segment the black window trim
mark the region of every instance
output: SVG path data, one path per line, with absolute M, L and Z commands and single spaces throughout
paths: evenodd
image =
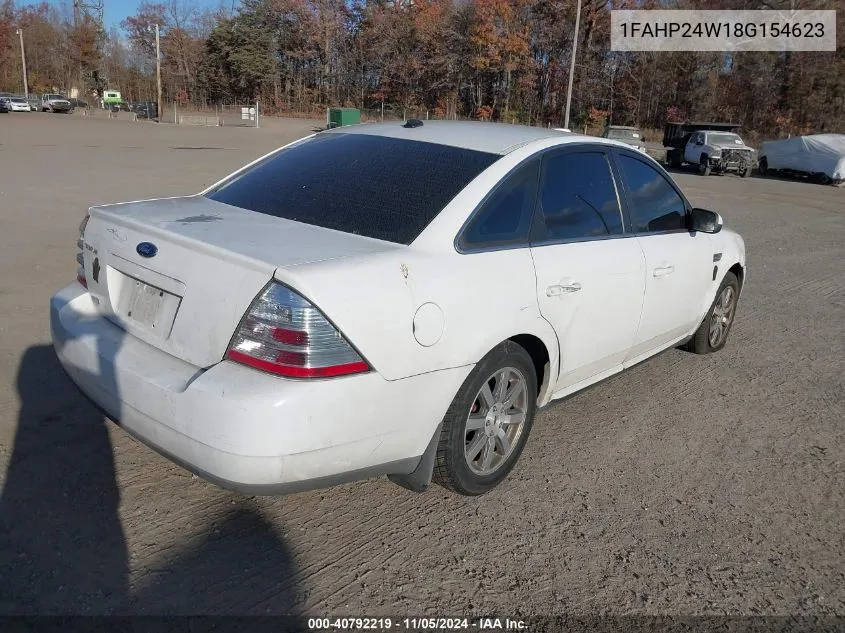
M 682 233 L 691 233 L 692 231 L 689 227 L 690 215 L 692 206 L 686 197 L 665 169 L 656 160 L 645 158 L 635 150 L 630 150 L 615 146 L 611 148 L 612 159 L 615 164 L 622 194 L 623 207 L 623 213 L 626 219 L 626 226 L 629 232 L 624 235 L 631 237 L 639 237 L 663 235 Z M 636 232 L 631 230 L 634 226 L 631 212 L 632 206 L 626 181 L 623 176 L 623 170 L 618 158 L 623 155 L 638 161 L 652 168 L 661 175 L 682 200 L 685 210 L 686 228 L 675 229 L 662 231 L 642 231 Z
M 610 240 L 632 237 L 632 233 L 628 232 L 630 228 L 627 217 L 623 210 L 621 187 L 613 158 L 610 151 L 612 146 L 607 144 L 585 142 L 587 143 L 569 144 L 556 147 L 542 153 L 543 163 L 549 158 L 569 153 L 600 153 L 604 155 L 607 161 L 617 200 L 622 228 L 622 233 L 604 235 L 572 238 L 552 238 L 539 240 L 535 239 L 536 231 L 540 221 L 539 202 L 539 192 L 542 185 L 542 164 L 540 171 L 540 181 L 536 198 L 531 232 L 529 234 L 529 244 L 531 248 L 563 244 Z

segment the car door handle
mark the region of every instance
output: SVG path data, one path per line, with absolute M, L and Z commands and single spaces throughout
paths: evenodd
M 558 296 L 567 293 L 571 293 L 579 291 L 582 287 L 580 283 L 576 282 L 572 282 L 564 284 L 552 285 L 548 286 L 546 292 L 547 296 Z
M 653 276 L 657 278 L 666 276 L 674 272 L 674 265 L 665 265 L 655 268 L 653 271 Z

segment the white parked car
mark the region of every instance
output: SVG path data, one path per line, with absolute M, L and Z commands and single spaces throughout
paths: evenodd
M 6 101 L 6 105 L 9 111 L 14 112 L 29 112 L 30 108 L 26 99 L 21 97 L 0 97 L 0 100 Z
M 192 471 L 227 488 L 254 494 L 275 494 L 384 474 L 412 490 L 425 490 L 431 479 L 461 494 L 482 494 L 504 479 L 524 448 L 537 409 L 676 345 L 701 354 L 722 349 L 732 325 L 745 272 L 745 243 L 714 212 L 693 208 L 670 177 L 653 159 L 622 143 L 545 129 L 487 123 L 411 121 L 335 128 L 298 141 L 265 156 L 197 195 L 92 207 L 80 228 L 77 280 L 51 298 L 51 328 L 57 356 L 79 388 L 133 436 Z

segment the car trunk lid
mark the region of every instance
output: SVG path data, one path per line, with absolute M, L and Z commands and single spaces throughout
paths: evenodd
M 273 277 L 276 269 L 326 260 L 378 252 L 400 247 L 390 243 L 335 231 L 244 210 L 198 196 L 135 202 L 91 208 L 83 240 L 84 269 L 89 289 L 102 314 L 122 327 L 127 333 L 196 366 L 207 367 L 221 361 L 238 324 L 254 298 Z

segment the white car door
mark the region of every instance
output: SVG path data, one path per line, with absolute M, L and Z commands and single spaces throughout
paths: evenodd
M 668 177 L 654 161 L 621 149 L 616 154 L 621 173 L 629 222 L 645 258 L 645 293 L 641 318 L 634 345 L 628 360 L 634 362 L 676 342 L 697 327 L 702 317 L 702 303 L 712 280 L 713 258 L 712 243 L 708 234 L 688 231 L 690 206 Z
M 691 163 L 696 164 L 700 164 L 700 158 L 703 146 L 703 134 L 699 132 L 691 135 L 685 147 L 684 156 L 685 161 Z
M 560 343 L 561 369 L 555 390 L 557 397 L 576 390 L 580 383 L 588 383 L 620 370 L 636 335 L 644 292 L 645 263 L 643 253 L 636 240 L 625 238 L 620 203 L 608 152 L 599 146 L 582 146 L 577 148 L 558 150 L 543 156 L 540 187 L 531 238 L 531 251 L 536 271 L 538 300 L 541 312 L 555 329 Z

